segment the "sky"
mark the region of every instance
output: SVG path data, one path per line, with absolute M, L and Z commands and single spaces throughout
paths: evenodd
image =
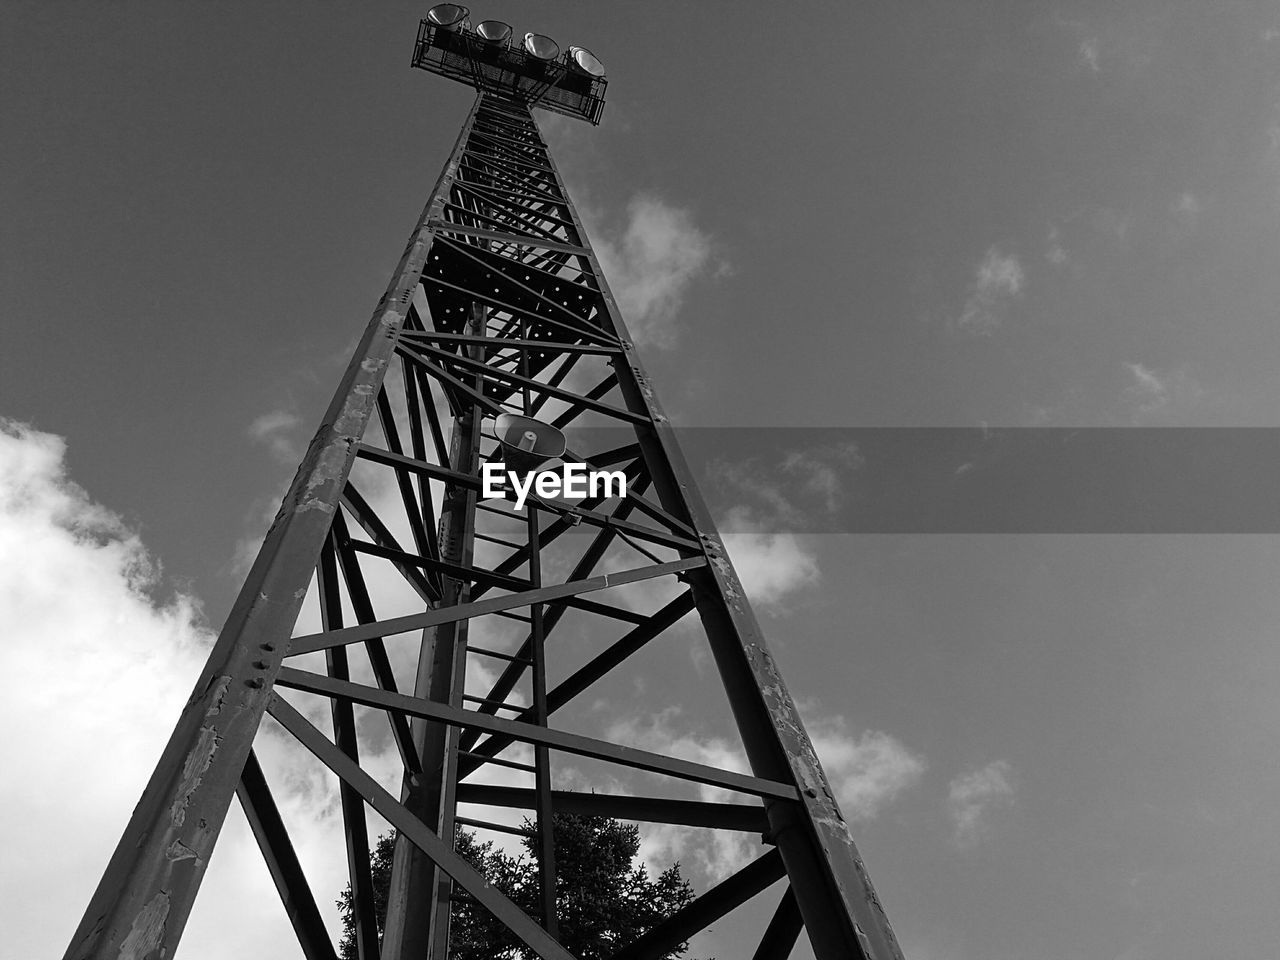
M 761 448 L 707 460 L 705 492 L 731 536 L 730 548 L 909 960 L 1270 958 L 1280 937 L 1280 768 L 1273 753 L 1280 708 L 1276 521 L 1260 517 L 1257 533 L 861 532 L 833 519 L 868 490 L 866 428 L 1271 428 L 1280 410 L 1280 10 L 1265 2 L 914 2 L 889 5 L 491 2 L 472 11 L 591 48 L 610 71 L 602 126 L 546 117 L 542 125 L 669 415 L 683 428 L 751 428 Z M 0 923 L 16 956 L 60 956 L 348 357 L 411 231 L 470 104 L 468 90 L 408 66 L 421 5 L 74 3 L 5 3 L 0 48 L 0 402 Z M 239 815 L 233 810 L 180 956 L 287 956 L 288 926 Z M 613 736 L 696 759 L 734 764 L 737 750 L 724 717 L 667 701 L 638 681 L 608 716 Z M 296 766 L 282 791 L 306 851 L 332 821 L 332 792 L 313 767 Z M 702 887 L 742 854 L 670 832 L 645 837 L 653 863 L 679 858 Z M 715 677 L 693 648 L 679 662 L 691 690 Z M 740 935 L 726 926 L 701 946 L 732 956 Z

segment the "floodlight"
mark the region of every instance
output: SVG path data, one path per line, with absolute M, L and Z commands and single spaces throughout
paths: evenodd
M 585 48 L 571 45 L 568 49 L 568 62 L 572 68 L 593 78 L 603 78 L 605 74 L 605 69 L 601 61 Z
M 457 31 L 463 24 L 470 12 L 467 7 L 451 3 L 442 3 L 434 6 L 428 11 L 427 20 L 433 25 L 449 32 Z
M 503 412 L 496 417 L 493 435 L 499 442 L 505 460 L 509 468 L 524 472 L 536 469 L 548 460 L 560 457 L 566 451 L 566 439 L 562 431 L 552 425 L 533 418 Z
M 412 65 L 466 84 L 487 95 L 513 100 L 597 124 L 600 120 L 608 82 L 602 62 L 591 53 L 581 47 L 562 47 L 554 38 L 538 33 L 515 34 L 511 25 L 501 20 L 471 21 L 469 6 L 455 3 L 434 4 L 420 23 Z
M 487 44 L 497 45 L 507 43 L 512 33 L 512 27 L 505 22 L 494 20 L 485 20 L 478 24 L 475 29 L 476 35 Z
M 530 32 L 525 35 L 523 44 L 524 48 L 531 56 L 544 61 L 553 61 L 558 58 L 560 51 L 558 44 L 552 39 L 544 35 Z

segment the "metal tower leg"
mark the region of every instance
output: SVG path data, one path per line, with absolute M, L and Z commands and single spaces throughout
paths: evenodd
M 820 960 L 893 960 L 902 956 L 823 771 L 628 333 L 560 176 L 526 104 L 489 93 L 478 97 L 398 268 L 361 341 L 172 737 L 66 953 L 68 960 L 165 957 L 174 952 L 233 794 L 238 791 L 307 958 L 330 960 L 334 953 L 251 744 L 266 712 L 339 777 L 359 956 L 445 960 L 452 903 L 465 896 L 489 911 L 539 958 L 571 960 L 557 940 L 554 813 L 585 814 L 761 834 L 764 845 L 757 859 L 615 953 L 615 958 L 658 958 L 784 877 L 788 887 L 755 955 L 784 958 L 803 927 Z M 631 657 L 695 610 L 716 663 L 752 773 L 742 774 L 556 729 L 549 720 L 606 677 L 627 673 Z M 571 437 L 565 459 L 626 473 L 626 496 L 598 492 L 579 501 L 536 497 L 516 511 L 510 500 L 481 500 L 480 465 L 496 453 L 483 421 L 506 412 L 541 418 Z M 488 884 L 453 849 L 455 823 L 486 824 L 457 814 L 460 802 L 526 810 L 542 891 L 532 917 Z M 639 770 L 738 793 L 745 803 L 555 789 L 555 766 L 565 754 L 611 764 L 622 779 Z M 395 826 L 398 835 L 384 938 L 379 946 L 370 890 L 366 805 Z M 357 705 L 385 716 L 404 774 L 397 798 L 360 767 Z M 373 576 L 394 576 L 418 598 L 411 610 L 390 616 L 375 609 Z M 646 612 L 619 601 L 620 591 L 641 582 L 675 585 L 674 597 Z M 289 639 L 314 573 L 323 615 L 320 633 Z M 567 620 L 599 642 L 595 654 L 573 663 L 556 644 Z M 412 694 L 399 692 L 393 654 L 421 632 Z M 520 640 L 506 649 L 485 645 L 495 618 L 518 625 Z M 327 698 L 332 739 L 305 712 L 315 697 Z M 489 689 L 468 691 L 469 666 L 483 661 L 492 670 Z M 282 662 L 319 651 L 327 656 L 323 675 Z M 356 488 L 355 464 L 385 477 L 376 492 Z M 495 769 L 517 771 L 523 785 L 485 781 Z

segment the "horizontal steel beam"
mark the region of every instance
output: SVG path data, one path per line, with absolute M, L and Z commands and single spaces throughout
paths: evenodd
M 440 342 L 476 345 L 494 349 L 513 348 L 552 352 L 578 353 L 611 356 L 623 353 L 620 347 L 546 340 L 534 340 L 500 337 L 477 337 L 461 334 L 433 331 L 404 331 L 401 335 L 402 339 L 421 339 Z
M 541 239 L 528 234 L 511 234 L 504 232 L 474 227 L 437 219 L 430 224 L 442 234 L 455 233 L 522 246 L 553 250 L 574 255 L 586 255 L 590 252 L 583 248 L 566 243 L 548 239 Z
M 367 640 L 401 633 L 578 595 L 678 573 L 703 566 L 706 559 L 692 558 L 673 562 L 602 575 L 585 580 L 547 586 L 500 597 L 433 609 L 420 613 L 298 637 L 290 641 L 288 656 L 294 656 Z
M 769 828 L 763 806 L 742 804 L 555 790 L 551 794 L 556 813 L 607 817 L 620 820 L 662 823 L 764 834 Z M 457 802 L 520 809 L 534 809 L 537 794 L 532 789 L 485 784 L 458 784 Z
M 687 591 L 654 614 L 562 682 L 546 695 L 548 712 L 555 712 L 628 657 L 674 624 L 694 608 L 692 592 Z M 510 737 L 491 736 L 475 747 L 475 753 L 484 756 L 495 756 L 510 743 Z M 494 687 L 500 692 L 510 690 L 518 678 L 520 671 L 509 669 Z M 469 761 L 459 767 L 464 774 L 476 768 L 479 764 Z M 465 743 L 474 738 L 464 738 Z
M 522 722 L 501 719 L 490 715 L 289 668 L 281 667 L 277 685 L 433 720 L 461 727 L 468 727 L 509 736 L 515 740 L 651 772 L 758 796 L 786 800 L 798 800 L 798 791 L 789 785 L 595 739 Z

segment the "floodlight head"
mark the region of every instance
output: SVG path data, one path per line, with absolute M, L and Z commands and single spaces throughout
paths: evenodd
M 432 7 L 427 13 L 427 21 L 436 27 L 451 32 L 455 32 L 464 26 L 469 13 L 468 7 L 450 3 L 441 3 Z
M 526 52 L 539 60 L 550 62 L 556 60 L 560 54 L 560 47 L 551 37 L 531 32 L 525 35 L 523 45 Z
M 556 427 L 531 417 L 503 413 L 496 417 L 493 434 L 499 443 L 508 469 L 525 472 L 536 469 L 547 461 L 561 456 L 565 453 L 567 442 L 563 432 Z
M 605 69 L 601 61 L 585 48 L 571 45 L 568 49 L 568 63 L 571 68 L 593 78 L 603 78 L 605 74 Z
M 529 31 L 518 43 L 509 23 L 489 19 L 472 26 L 467 6 L 444 3 L 433 6 L 420 24 L 412 65 L 469 85 L 482 93 L 511 100 L 529 107 L 535 106 L 599 124 L 607 82 L 603 65 L 594 55 L 577 46 L 562 54 L 560 45 L 548 36 Z
M 485 20 L 476 26 L 475 31 L 476 35 L 487 44 L 495 45 L 506 44 L 510 39 L 512 32 L 512 27 L 507 23 L 496 20 Z

